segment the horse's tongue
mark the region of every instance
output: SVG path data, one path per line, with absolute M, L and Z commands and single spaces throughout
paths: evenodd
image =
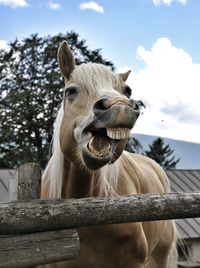
M 92 136 L 89 142 L 88 146 L 90 151 L 95 155 L 99 157 L 103 157 L 108 155 L 110 151 L 110 143 L 108 138 L 99 136 Z

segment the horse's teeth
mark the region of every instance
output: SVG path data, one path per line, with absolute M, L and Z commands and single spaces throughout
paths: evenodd
M 130 133 L 130 129 L 126 128 L 107 128 L 107 136 L 111 138 L 112 139 L 120 140 L 122 139 L 126 139 L 128 138 Z

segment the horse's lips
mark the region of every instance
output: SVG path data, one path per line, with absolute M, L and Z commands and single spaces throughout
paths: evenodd
M 87 128 L 82 132 L 82 144 L 91 156 L 97 159 L 110 158 L 112 158 L 112 156 L 115 151 L 116 147 L 121 140 L 126 139 L 127 139 L 130 133 L 130 129 L 128 128 L 104 128 L 96 129 L 91 127 L 92 130 L 91 130 Z
M 87 168 L 92 170 L 96 170 L 102 167 L 107 164 L 112 164 L 116 150 L 121 140 L 117 139 L 113 139 L 108 136 L 106 128 L 102 129 L 83 129 L 80 142 L 80 146 L 82 154 L 82 160 L 84 164 Z

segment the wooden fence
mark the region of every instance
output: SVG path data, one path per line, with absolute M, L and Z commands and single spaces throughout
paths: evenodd
M 40 195 L 40 184 L 41 172 L 40 167 L 36 164 L 26 164 L 18 169 L 16 176 L 10 182 L 11 199 L 17 201 L 5 202 L 0 203 L 0 267 L 32 267 L 40 264 L 72 259 L 76 257 L 79 253 L 79 239 L 75 228 L 83 226 L 96 225 L 112 223 L 120 223 L 142 221 L 187 218 L 200 217 L 200 192 L 190 193 L 148 194 L 128 196 L 116 196 L 65 200 L 61 199 L 42 200 L 38 199 Z

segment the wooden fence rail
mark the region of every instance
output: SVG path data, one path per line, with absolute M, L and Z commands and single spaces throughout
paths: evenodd
M 19 197 L 20 201 L 4 202 L 0 203 L 0 267 L 29 267 L 39 264 L 64 260 L 75 258 L 79 252 L 79 242 L 78 235 L 75 229 L 68 229 L 82 226 L 143 221 L 174 219 L 200 217 L 200 192 L 192 193 L 145 194 L 129 196 L 117 196 L 64 200 L 60 199 L 42 200 L 32 200 L 26 201 Z M 33 186 L 34 177 L 33 174 L 40 174 L 31 169 L 38 169 L 38 166 L 30 164 L 20 168 L 22 169 L 18 174 L 18 186 L 26 189 L 26 198 L 29 197 L 28 191 L 33 188 L 38 192 L 38 187 Z M 16 197 L 16 186 L 12 183 L 13 196 Z M 28 176 L 24 176 L 23 168 Z M 37 181 L 36 185 L 41 185 Z M 24 178 L 25 182 L 21 179 Z
M 200 193 L 169 193 L 165 194 L 145 194 L 129 196 L 117 196 L 75 199 L 55 199 L 45 200 L 19 201 L 0 204 L 0 234 L 19 233 L 25 233 L 63 229 L 77 227 L 92 225 L 96 225 L 112 223 L 119 223 L 145 221 L 200 217 Z
M 66 230 L 61 230 L 55 231 L 24 234 L 0 235 L 0 267 L 7 268 L 12 268 L 33 267 L 39 264 L 44 264 L 59 261 L 65 260 L 69 260 L 75 258 L 79 253 L 79 239 L 76 230 L 72 229 L 68 229 Z

